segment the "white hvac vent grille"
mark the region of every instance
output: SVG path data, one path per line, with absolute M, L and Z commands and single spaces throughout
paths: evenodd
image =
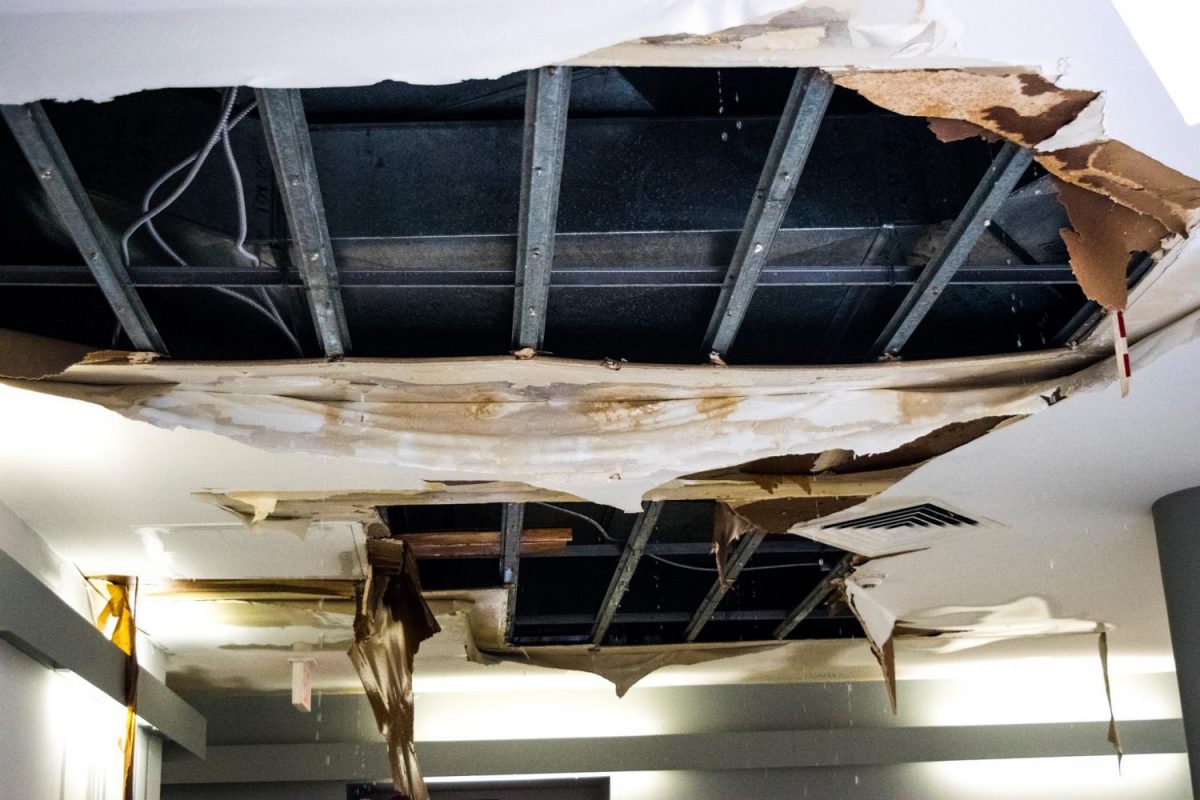
M 824 529 L 853 530 L 916 528 L 937 528 L 971 526 L 979 525 L 979 521 L 931 503 L 927 503 L 893 510 L 887 512 L 830 523 L 820 526 Z
M 919 498 L 909 497 L 900 502 L 886 503 L 871 499 L 861 508 L 851 508 L 822 519 L 812 521 L 809 526 L 792 530 L 817 541 L 867 557 L 875 557 L 938 546 L 959 537 L 1001 531 L 1006 526 L 978 515 L 971 515 L 944 502 L 932 502 L 933 498 Z

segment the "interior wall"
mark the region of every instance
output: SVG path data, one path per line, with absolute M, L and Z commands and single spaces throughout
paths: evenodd
M 425 692 L 417 697 L 417 751 L 433 788 L 458 776 L 481 781 L 501 770 L 517 774 L 593 774 L 610 776 L 612 800 L 841 797 L 866 800 L 907 797 L 953 800 L 1109 798 L 1175 800 L 1191 797 L 1172 673 L 1122 675 L 1117 715 L 1127 754 L 1121 772 L 1104 736 L 1107 713 L 1102 687 L 1080 675 L 1060 681 L 996 682 L 956 680 L 900 681 L 900 714 L 891 715 L 882 682 L 637 687 L 619 701 L 610 690 L 464 691 Z M 210 721 L 208 758 L 204 763 L 182 753 L 167 754 L 164 800 L 204 800 L 220 798 L 345 798 L 346 784 L 387 781 L 387 755 L 362 695 L 316 695 L 312 714 L 297 713 L 282 694 L 189 696 Z M 827 736 L 846 737 L 832 753 L 819 753 Z M 963 742 L 946 747 L 946 736 Z
M 854 800 L 891 800 L 906 797 L 940 800 L 1072 800 L 1087 796 L 1091 800 L 1191 800 L 1185 754 L 1156 754 L 1125 757 L 1119 776 L 1114 756 L 917 763 L 885 766 L 749 770 L 671 771 L 616 773 L 611 776 L 610 800 L 663 800 L 668 797 L 695 800 L 791 800 L 831 798 Z M 342 800 L 347 796 L 345 782 L 304 783 L 165 785 L 162 800 Z M 437 784 L 432 785 L 433 797 L 437 800 Z
M 119 741 L 125 726 L 125 708 L 71 672 L 52 669 L 34 659 L 0 636 L 0 717 L 4 733 L 0 737 L 0 795 L 27 800 L 119 800 L 122 796 L 123 753 Z M 17 516 L 0 504 L 0 547 L 80 612 L 87 608 L 82 581 Z M 139 800 L 160 800 L 161 742 L 157 736 L 139 727 L 135 755 L 135 797 Z M 161 654 L 147 650 L 161 667 Z M 5 589 L 0 585 L 0 603 Z
M 936 762 L 869 767 L 633 773 L 617 774 L 612 777 L 611 800 L 659 800 L 667 797 L 694 800 L 724 800 L 735 797 L 750 800 L 799 800 L 803 798 L 846 798 L 850 800 L 891 800 L 908 797 L 935 800 L 1075 800 L 1084 796 L 1092 800 L 1187 800 L 1192 797 L 1187 781 L 1187 760 L 1184 754 L 1158 754 L 1126 757 L 1118 777 L 1115 757 L 1016 759 L 986 761 Z

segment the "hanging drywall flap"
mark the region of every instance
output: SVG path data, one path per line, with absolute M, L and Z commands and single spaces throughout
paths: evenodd
M 1055 179 L 1054 185 L 1060 201 L 1066 210 L 1072 227 L 1061 230 L 1061 236 L 1067 247 L 1073 274 L 1086 295 L 1107 309 L 1118 310 L 1126 308 L 1128 302 L 1127 267 L 1131 254 L 1137 252 L 1156 253 L 1168 232 L 1156 219 L 1120 205 L 1101 195 Z
M 387 743 L 395 788 L 405 800 L 429 800 L 429 795 L 417 763 L 414 744 L 414 702 L 412 684 L 414 658 L 421 643 L 441 629 L 422 596 L 415 561 L 405 547 L 406 553 L 388 574 L 370 576 L 366 583 L 354 624 L 355 642 L 348 653 L 362 682 L 378 726 Z
M 1098 124 L 1102 99 L 1098 93 L 1057 87 L 1040 75 L 1028 73 L 981 72 L 966 70 L 855 71 L 836 76 L 837 84 L 858 92 L 875 104 L 901 114 L 929 117 L 931 130 L 941 141 L 953 141 L 977 134 L 989 138 L 1000 138 L 1029 147 L 1047 146 L 1037 154 L 1037 162 L 1055 177 L 1055 185 L 1072 225 L 1062 231 L 1074 273 L 1086 296 L 1108 309 L 1123 310 L 1128 304 L 1126 270 L 1131 254 L 1141 252 L 1159 256 L 1200 221 L 1200 183 L 1117 141 L 1105 139 L 1099 125 L 1072 125 L 1086 115 Z M 1070 146 L 1059 137 L 1070 125 Z
M 511 647 L 505 641 L 505 616 L 507 608 L 507 592 L 502 589 L 433 592 L 428 596 L 434 604 L 452 604 L 461 617 L 466 617 L 465 641 L 468 660 L 487 666 L 507 662 L 531 666 L 593 673 L 610 682 L 619 697 L 652 672 L 667 667 L 696 665 L 729 658 L 772 652 L 796 643 L 769 642 L 626 646 L 597 648 L 590 645 Z

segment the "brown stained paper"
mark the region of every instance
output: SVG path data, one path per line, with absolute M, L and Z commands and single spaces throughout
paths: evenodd
M 1030 73 L 1002 73 L 962 70 L 851 71 L 834 77 L 836 83 L 859 93 L 875 104 L 901 114 L 967 122 L 1022 145 L 1033 146 L 1051 137 L 1062 127 L 1072 121 L 1100 95 L 1094 92 L 1058 88 L 1043 77 Z
M 1127 267 L 1132 253 L 1139 252 L 1155 253 L 1168 232 L 1157 220 L 1118 204 L 1101 195 L 1055 179 L 1054 184 L 1072 227 L 1060 233 L 1068 249 L 1072 269 L 1080 286 L 1088 297 L 1110 310 L 1125 309 L 1128 300 Z
M 932 117 L 928 121 L 928 127 L 938 140 L 944 143 L 950 143 L 976 137 L 984 138 L 990 141 L 996 140 L 996 135 L 973 123 L 962 120 Z
M 718 579 L 722 584 L 726 584 L 725 567 L 729 547 L 741 536 L 756 530 L 757 526 L 737 513 L 725 503 L 717 503 L 715 507 L 712 548 L 712 553 L 715 557 Z
M 1119 772 L 1124 753 L 1123 748 L 1121 744 L 1113 707 L 1111 686 L 1108 662 L 1108 643 L 1106 630 L 1101 630 L 1098 637 L 1098 647 L 1107 703 L 1110 717 L 1107 732 L 1107 741 L 1113 746 L 1117 759 Z
M 1100 140 L 1037 154 L 1037 162 L 1058 179 L 1060 188 L 1068 184 L 1082 191 L 1059 191 L 1071 221 L 1071 229 L 1062 232 L 1076 277 L 1086 296 L 1110 310 L 1124 309 L 1127 303 L 1126 268 L 1131 252 L 1157 253 L 1168 236 L 1183 235 L 1200 220 L 1200 183 L 1115 140 Z M 943 142 L 957 141 L 975 135 L 1001 138 L 1029 147 L 1048 141 L 1099 97 L 1097 93 L 1059 88 L 1040 76 L 1028 73 L 1010 74 L 957 70 L 854 71 L 834 78 L 839 85 L 855 90 L 877 105 L 902 114 L 928 117 L 930 129 Z
M 1039 155 L 1039 162 L 1059 179 L 1108 197 L 1120 205 L 1156 220 L 1171 234 L 1184 235 L 1200 218 L 1200 182 L 1168 167 L 1118 141 L 1106 140 L 1082 146 L 1057 150 Z
M 414 657 L 421 643 L 441 629 L 422 597 L 415 562 L 410 553 L 394 575 L 368 577 L 354 625 L 356 641 L 349 651 L 350 658 L 361 680 L 380 731 L 387 742 L 394 785 L 400 796 L 409 800 L 429 800 L 429 794 L 417 764 L 414 743 L 414 703 L 412 683 Z
M 1088 363 L 1086 354 L 1052 351 L 1009 356 L 839 367 L 737 367 L 628 365 L 615 372 L 598 363 L 542 358 L 492 358 L 319 362 L 79 364 L 47 380 L 13 382 L 21 387 L 99 404 L 128 418 L 169 429 L 179 427 L 218 434 L 264 450 L 353 458 L 397 467 L 396 488 L 418 492 L 432 480 L 456 486 L 483 480 L 521 483 L 633 511 L 658 488 L 688 475 L 773 456 L 843 450 L 864 455 L 887 452 L 955 423 L 1038 412 L 1066 376 Z M 763 476 L 767 494 L 788 483 L 791 496 L 814 494 L 827 476 Z M 255 516 L 279 514 L 278 497 L 246 496 L 236 510 Z

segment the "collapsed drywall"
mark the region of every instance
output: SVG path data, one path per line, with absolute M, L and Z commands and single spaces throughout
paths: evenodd
M 948 142 L 974 135 L 1003 139 L 1039 150 L 1036 159 L 1054 178 L 1056 191 L 1067 211 L 1071 227 L 1062 231 L 1076 278 L 1087 296 L 1109 310 L 1124 310 L 1128 302 L 1126 271 L 1131 255 L 1142 251 L 1158 258 L 1200 221 L 1200 183 L 1121 143 L 1104 138 L 1098 123 L 1099 115 L 1088 111 L 1103 103 L 1099 93 L 1059 88 L 1038 74 L 947 70 L 910 70 L 902 71 L 854 71 L 837 75 L 836 82 L 863 95 L 875 104 L 906 115 L 929 117 L 934 134 Z
M 410 553 L 399 567 L 386 576 L 370 576 L 366 583 L 354 624 L 355 640 L 348 654 L 359 675 L 380 731 L 387 742 L 394 785 L 404 800 L 428 800 L 429 795 L 417 763 L 413 730 L 414 712 L 412 680 L 415 655 L 421 643 L 439 631 L 438 623 L 422 597 L 415 561 Z
M 614 371 L 599 364 L 538 357 L 408 361 L 291 362 L 267 364 L 79 363 L 54 376 L 15 385 L 98 404 L 132 419 L 167 428 L 180 427 L 211 431 L 266 450 L 349 456 L 404 468 L 415 480 L 512 480 L 635 511 L 650 490 L 682 476 L 774 456 L 847 449 L 861 455 L 890 451 L 951 424 L 989 417 L 1034 414 L 1062 387 L 1062 377 L 1087 362 L 1069 351 L 1014 356 L 830 368 L 753 368 L 630 366 Z M 42 344 L 21 336 L 22 346 Z M 1 363 L 0 374 L 13 374 Z
M 848 575 L 843 586 L 847 602 L 861 623 L 889 684 L 896 680 L 895 653 L 897 642 L 919 642 L 944 654 L 1007 640 L 1100 633 L 1110 628 L 1107 619 L 1061 613 L 1051 598 L 1062 580 L 1042 582 L 1039 589 L 1048 596 L 1026 594 L 991 605 L 928 604 L 929 597 L 952 598 L 961 590 L 956 581 L 978 586 L 980 580 L 969 576 L 981 567 L 963 567 L 963 558 L 970 551 L 986 565 L 986 554 L 1018 547 L 1011 531 L 983 525 L 965 536 L 934 536 L 925 540 L 919 550 L 911 550 L 907 536 L 891 536 L 891 550 L 880 549 Z M 935 494 L 913 495 L 912 481 L 923 487 L 917 492 L 935 492 L 923 475 L 940 472 L 936 460 L 928 472 L 916 471 L 910 481 L 905 481 L 856 507 L 824 518 L 818 526 L 801 522 L 791 530 L 838 547 L 862 551 L 864 538 L 854 531 L 835 527 L 836 523 L 887 510 L 895 505 L 940 498 Z M 1200 312 L 1195 312 L 1134 345 L 1133 355 L 1144 368 L 1152 368 L 1161 357 L 1200 339 Z M 1077 395 L 1088 390 L 1091 395 L 1108 384 L 1104 377 L 1109 365 L 1102 362 L 1076 376 L 1070 393 Z M 957 579 L 935 587 L 929 577 L 954 575 Z M 1009 584 L 1035 585 L 1031 580 L 1009 575 Z M 1049 573 L 1054 573 L 1054 560 L 1049 560 Z

